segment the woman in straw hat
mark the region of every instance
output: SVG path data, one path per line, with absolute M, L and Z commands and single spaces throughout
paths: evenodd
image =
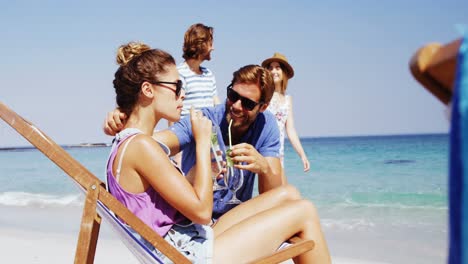
M 310 170 L 310 164 L 301 144 L 294 125 L 293 110 L 292 99 L 290 95 L 286 95 L 286 91 L 289 79 L 291 79 L 294 75 L 294 71 L 292 67 L 288 62 L 286 57 L 279 53 L 274 53 L 273 57 L 267 59 L 262 62 L 262 66 L 268 69 L 272 74 L 275 85 L 275 91 L 268 108 L 276 117 L 280 132 L 280 143 L 281 141 L 280 152 L 281 163 L 284 168 L 284 143 L 285 131 L 293 147 L 300 157 L 302 161 L 305 173 Z

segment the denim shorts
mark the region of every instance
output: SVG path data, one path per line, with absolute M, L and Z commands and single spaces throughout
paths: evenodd
M 164 237 L 165 240 L 179 251 L 193 263 L 200 264 L 211 264 L 213 255 L 213 243 L 214 239 L 213 230 L 210 226 L 192 223 L 184 225 L 182 224 L 175 224 Z M 149 249 L 153 251 L 163 262 L 168 264 L 173 262 L 140 236 L 136 233 L 134 233 L 147 247 Z

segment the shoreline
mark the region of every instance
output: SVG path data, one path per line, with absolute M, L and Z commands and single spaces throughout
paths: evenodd
M 82 206 L 62 207 L 24 207 L 0 206 L 0 246 L 4 248 L 2 259 L 9 263 L 69 263 L 73 261 L 81 222 Z M 404 234 L 396 237 L 386 237 L 379 233 L 370 232 L 365 230 L 358 230 L 350 232 L 341 232 L 330 226 L 323 226 L 328 245 L 332 256 L 333 263 L 344 264 L 422 263 L 440 263 L 445 257 L 446 252 L 433 252 L 433 247 L 415 248 L 410 234 L 405 238 Z M 139 263 L 136 259 L 119 239 L 105 220 L 102 220 L 96 252 L 95 263 Z M 401 253 L 389 256 L 388 251 Z
M 61 147 L 65 149 L 80 148 L 96 148 L 105 147 L 109 147 L 112 145 L 109 143 L 81 143 L 79 144 L 74 144 L 60 145 Z M 36 147 L 32 146 L 15 146 L 11 147 L 0 147 L 0 151 L 24 151 L 29 150 L 36 149 Z
M 359 135 L 338 135 L 316 136 L 303 136 L 299 138 L 302 140 L 312 140 L 343 139 L 350 138 L 348 139 L 363 138 L 384 138 L 407 137 L 432 136 L 445 136 L 449 137 L 449 133 L 443 132 L 429 132 L 425 133 L 419 133 L 397 134 L 381 134 Z M 62 147 L 66 149 L 75 148 L 90 148 L 109 147 L 113 144 L 109 143 L 97 142 L 95 143 L 89 143 L 67 144 L 58 144 Z M 32 145 L 30 146 L 0 146 L 0 151 L 19 151 L 24 150 L 37 149 Z M 285 143 L 289 144 L 288 142 Z

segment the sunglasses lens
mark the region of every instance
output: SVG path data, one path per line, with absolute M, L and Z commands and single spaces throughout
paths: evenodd
M 254 102 L 248 99 L 244 98 L 242 98 L 241 101 L 243 107 L 250 111 L 254 109 L 257 104 Z
M 181 80 L 178 80 L 176 84 L 176 94 L 177 98 L 179 96 L 181 92 L 182 86 L 183 85 Z
M 234 103 L 238 101 L 239 100 L 239 96 L 232 88 L 228 88 L 227 96 L 230 101 Z
M 240 98 L 242 106 L 242 107 L 250 111 L 254 109 L 257 104 L 257 103 L 247 98 L 242 97 L 235 91 L 230 87 L 228 87 L 227 94 L 228 99 L 232 102 L 234 103 L 238 101 Z

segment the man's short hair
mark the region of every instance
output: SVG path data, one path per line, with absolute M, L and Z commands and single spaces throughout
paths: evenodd
M 233 75 L 232 84 L 240 83 L 247 84 L 255 84 L 260 87 L 261 93 L 260 102 L 267 104 L 269 103 L 273 95 L 275 88 L 273 79 L 271 73 L 266 69 L 258 65 L 247 65 L 234 72 Z

